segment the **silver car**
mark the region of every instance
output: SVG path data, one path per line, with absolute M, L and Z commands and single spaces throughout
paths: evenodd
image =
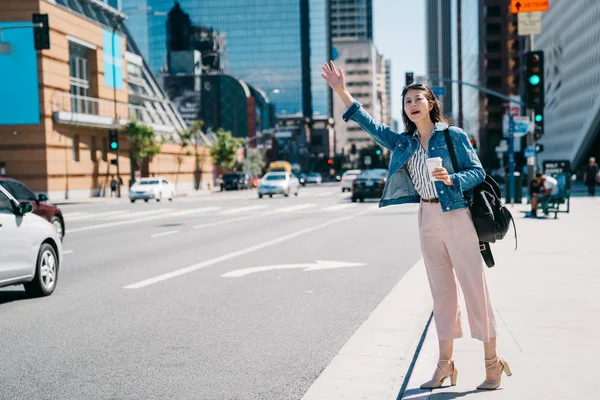
M 62 259 L 62 248 L 61 239 L 54 226 L 46 220 L 31 213 L 32 209 L 31 203 L 27 202 L 20 203 L 9 194 L 4 188 L 0 187 L 0 287 L 23 284 L 27 293 L 32 296 L 46 296 L 52 294 L 56 287 L 59 269 Z
M 294 174 L 287 172 L 270 172 L 261 178 L 258 188 L 258 197 L 261 198 L 265 195 L 269 195 L 271 197 L 275 194 L 283 194 L 286 198 L 291 194 L 298 195 L 300 183 L 298 179 Z

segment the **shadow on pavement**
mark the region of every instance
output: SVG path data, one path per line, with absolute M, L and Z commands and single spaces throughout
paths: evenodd
M 0 293 L 0 305 L 3 304 L 8 303 L 19 300 L 27 300 L 32 298 L 23 290 L 1 290 Z

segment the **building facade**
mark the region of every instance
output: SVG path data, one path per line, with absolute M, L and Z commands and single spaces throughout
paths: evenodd
M 372 0 L 331 0 L 331 27 L 333 40 L 368 40 L 373 41 L 373 19 Z
M 427 0 L 426 5 L 426 68 L 427 80 L 430 86 L 435 87 L 444 87 L 445 94 L 438 96 L 442 106 L 442 112 L 445 116 L 452 117 L 453 107 L 453 85 L 448 82 L 437 81 L 433 78 L 452 78 L 452 21 L 451 2 L 440 0 Z
M 150 126 L 156 133 L 156 139 L 169 138 L 178 130 L 186 128 L 183 119 L 163 94 L 126 29 L 117 23 L 125 16 L 103 3 L 89 0 L 21 0 L 5 2 L 0 18 L 0 26 L 31 21 L 31 13 L 48 14 L 51 49 L 34 51 L 32 28 L 5 30 L 3 37 L 16 50 L 0 57 L 0 86 L 4 89 L 0 115 L 0 164 L 4 173 L 22 181 L 38 192 L 47 192 L 51 198 L 71 198 L 103 195 L 117 168 L 112 162 L 117 154 L 108 148 L 108 133 L 110 129 L 119 129 L 132 120 Z M 142 165 L 136 165 L 129 159 L 128 139 L 120 133 L 119 148 L 119 170 L 126 189 L 129 177 L 161 175 L 181 182 L 180 190 L 191 188 L 200 181 L 207 183 L 212 177 L 212 166 L 205 147 L 198 149 L 207 163 L 201 171 L 194 171 L 193 157 L 184 157 L 178 169 L 179 144 L 164 144 L 160 154 Z M 198 172 L 194 183 L 194 172 Z
M 600 2 L 587 0 L 574 2 L 550 1 L 549 10 L 542 14 L 542 33 L 534 37 L 534 50 L 544 50 L 545 99 L 544 116 L 544 134 L 538 143 L 544 144 L 544 151 L 537 156 L 540 167 L 545 160 L 569 160 L 574 168 L 579 168 L 590 157 L 600 158 L 600 100 L 598 96 L 600 89 L 600 32 Z

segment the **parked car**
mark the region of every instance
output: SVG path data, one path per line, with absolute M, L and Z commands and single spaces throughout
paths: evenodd
M 274 194 L 282 194 L 287 198 L 292 193 L 297 196 L 299 192 L 299 181 L 294 174 L 287 172 L 268 172 L 261 180 L 258 190 L 258 198 L 262 198 L 264 194 L 272 198 Z
M 29 202 L 33 208 L 33 213 L 45 219 L 54 225 L 62 241 L 65 234 L 65 224 L 62 212 L 58 206 L 49 202 L 48 197 L 44 194 L 40 194 L 37 196 L 24 184 L 17 180 L 5 177 L 0 177 L 0 186 L 4 187 L 18 202 Z
M 228 173 L 223 175 L 221 179 L 220 188 L 221 191 L 228 190 L 235 190 L 250 189 L 252 185 L 252 178 L 250 175 L 243 173 L 237 172 L 235 173 Z
M 379 198 L 382 196 L 384 187 L 386 182 L 387 173 L 387 169 L 369 169 L 361 172 L 353 182 L 352 191 L 352 195 L 351 199 L 353 203 L 359 200 L 363 202 L 365 198 Z
M 171 202 L 175 194 L 175 187 L 168 181 L 161 177 L 155 177 L 151 178 L 142 178 L 131 186 L 129 193 L 130 200 L 133 204 L 136 200 L 143 200 L 147 203 L 150 199 L 154 199 L 159 202 L 163 199 L 167 199 Z
M 340 182 L 341 188 L 342 193 L 346 191 L 352 192 L 352 184 L 353 182 L 361 172 L 361 170 L 357 169 L 352 169 L 354 170 L 349 170 L 345 171 L 341 178 Z
M 321 184 L 322 182 L 322 175 L 319 173 L 309 173 L 306 178 L 306 183 L 310 183 Z
M 0 187 L 0 287 L 23 284 L 27 293 L 33 296 L 46 296 L 52 294 L 56 287 L 59 269 L 62 261 L 62 249 L 61 238 L 56 230 L 55 225 L 51 224 L 43 218 L 31 213 L 34 209 L 30 201 L 18 202 L 2 185 Z

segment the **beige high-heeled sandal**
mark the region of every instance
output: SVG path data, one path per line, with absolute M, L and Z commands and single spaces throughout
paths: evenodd
M 490 371 L 498 374 L 498 379 L 493 381 L 486 379 L 481 385 L 477 386 L 477 389 L 482 390 L 494 390 L 498 388 L 501 383 L 502 372 L 504 372 L 507 376 L 511 376 L 512 374 L 510 367 L 506 359 L 501 356 L 497 356 L 497 357 L 489 359 L 485 359 L 485 363 L 486 369 Z
M 441 387 L 444 381 L 449 377 L 451 378 L 451 385 L 456 387 L 457 376 L 458 372 L 454 364 L 454 360 L 439 360 L 437 367 L 431 380 L 422 384 L 420 387 L 422 389 L 433 389 Z M 448 366 L 452 366 L 450 372 L 446 371 Z

